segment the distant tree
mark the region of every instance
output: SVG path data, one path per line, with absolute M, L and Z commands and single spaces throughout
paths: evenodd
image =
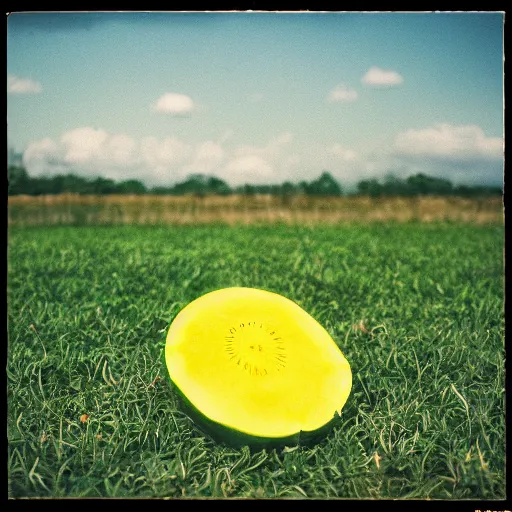
M 285 181 L 281 186 L 281 190 L 280 191 L 281 195 L 286 196 L 290 196 L 296 194 L 298 190 L 298 186 L 294 184 L 289 181 Z
M 278 184 L 274 184 L 270 185 L 270 194 L 277 196 L 281 195 L 282 191 L 282 185 Z
M 273 186 L 268 184 L 261 184 L 257 185 L 254 185 L 254 193 L 261 194 L 272 194 L 273 192 Z
M 307 181 L 303 180 L 302 180 L 298 183 L 297 188 L 297 192 L 300 194 L 307 194 L 308 192 L 309 185 Z
M 49 185 L 50 189 L 49 193 L 54 194 L 58 194 L 67 192 L 69 193 L 86 194 L 91 192 L 91 183 L 86 179 L 70 173 L 66 175 L 57 175 L 49 178 Z
M 276 184 L 249 184 L 245 184 L 235 188 L 234 192 L 246 195 L 265 194 L 280 195 L 281 193 L 282 185 Z
M 250 184 L 244 184 L 243 186 L 239 188 L 240 192 L 245 195 L 253 195 L 257 193 L 257 186 Z
M 383 188 L 381 184 L 375 179 L 371 179 L 367 180 L 363 180 L 357 183 L 357 190 L 360 195 L 368 195 L 372 197 L 380 197 L 383 193 Z
M 33 178 L 30 179 L 30 190 L 31 190 L 30 194 L 35 196 L 44 195 L 48 195 L 53 194 L 53 187 L 52 178 L 47 177 L 43 177 Z
M 291 200 L 292 196 L 296 195 L 298 191 L 298 187 L 294 184 L 289 181 L 285 181 L 280 188 L 280 200 L 283 205 L 287 205 L 291 204 Z
M 172 187 L 172 193 L 175 195 L 202 195 L 206 194 L 207 190 L 207 177 L 201 174 L 194 174 L 190 176 L 184 181 L 177 183 Z
M 141 181 L 133 179 L 129 179 L 131 180 L 126 180 L 122 182 L 117 185 L 118 191 L 121 194 L 145 194 L 147 191 L 146 187 Z
M 306 185 L 306 193 L 313 195 L 336 196 L 342 195 L 342 190 L 339 184 L 332 176 L 328 171 L 324 171 L 319 178 L 313 181 Z
M 464 185 L 459 185 L 454 188 L 454 194 L 459 196 L 466 197 L 478 197 L 499 196 L 503 194 L 503 189 L 499 187 L 495 186 L 480 186 L 476 185 L 472 186 Z
M 496 186 L 487 186 L 486 189 L 487 194 L 493 196 L 500 196 L 503 194 L 503 190 L 502 187 Z
M 118 187 L 114 180 L 98 177 L 91 182 L 91 193 L 100 195 L 113 194 L 118 193 L 119 191 Z
M 214 176 L 212 176 L 207 179 L 206 184 L 206 191 L 210 194 L 227 195 L 231 193 L 231 189 L 229 185 L 223 180 Z
M 433 178 L 431 182 L 432 193 L 439 195 L 451 195 L 453 192 L 453 185 L 451 181 L 447 179 L 441 178 Z
M 386 176 L 382 185 L 382 190 L 384 195 L 391 196 L 408 196 L 408 187 L 405 181 L 391 173 Z
M 12 165 L 8 167 L 8 195 L 30 194 L 32 193 L 31 188 L 31 180 L 27 172 L 24 168 L 19 166 Z
M 448 195 L 453 193 L 453 184 L 447 179 L 431 177 L 421 173 L 409 177 L 406 181 L 409 195 L 424 195 L 428 194 L 443 195 Z
M 278 196 L 286 203 L 295 194 L 338 196 L 343 194 L 342 188 L 329 172 L 325 171 L 315 180 L 309 183 L 303 180 L 296 184 L 289 181 L 278 184 L 245 184 L 232 188 L 223 180 L 214 176 L 208 176 L 201 174 L 193 174 L 183 181 L 167 187 L 159 186 L 148 189 L 141 181 L 133 179 L 120 182 L 100 177 L 91 180 L 71 173 L 49 177 L 30 177 L 23 166 L 10 164 L 8 168 L 8 195 L 26 194 L 30 195 L 57 194 L 68 192 L 83 194 L 143 194 L 147 193 L 180 195 L 189 194 L 201 196 L 208 194 L 225 195 L 235 193 L 250 195 L 255 194 L 270 194 Z M 490 196 L 501 196 L 504 190 L 499 186 L 469 185 L 453 185 L 449 180 L 418 173 L 403 180 L 389 173 L 381 183 L 376 179 L 361 180 L 357 184 L 357 194 L 378 197 L 384 195 L 413 196 L 429 194 L 484 198 Z

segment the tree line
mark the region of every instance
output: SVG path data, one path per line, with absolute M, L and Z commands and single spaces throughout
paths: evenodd
M 195 173 L 183 181 L 167 187 L 162 186 L 148 187 L 139 180 L 132 179 L 118 182 L 101 177 L 88 179 L 71 173 L 49 177 L 31 177 L 23 167 L 11 165 L 8 169 L 8 195 L 49 195 L 67 193 L 103 195 L 118 194 L 197 195 L 195 196 L 241 194 L 245 195 L 268 194 L 287 197 L 299 194 L 314 196 L 366 195 L 372 197 L 391 196 L 452 195 L 468 197 L 498 195 L 502 195 L 502 188 L 493 186 L 483 186 L 455 185 L 447 179 L 434 177 L 419 173 L 403 179 L 390 174 L 381 180 L 371 179 L 358 181 L 355 192 L 346 194 L 339 182 L 327 171 L 323 171 L 319 177 L 311 181 L 301 181 L 297 183 L 286 181 L 280 184 L 270 184 L 256 185 L 248 184 L 232 187 L 220 178 Z

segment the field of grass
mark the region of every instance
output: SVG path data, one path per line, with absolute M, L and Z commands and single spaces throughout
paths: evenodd
M 231 225 L 280 223 L 304 225 L 323 223 L 390 221 L 408 222 L 412 221 L 433 222 L 470 222 L 480 224 L 498 223 L 503 221 L 503 198 L 498 196 L 467 198 L 453 196 L 381 197 L 352 196 L 340 197 L 308 196 L 299 195 L 280 197 L 274 195 L 184 196 L 134 195 L 91 195 L 61 194 L 44 196 L 10 196 L 8 203 L 8 221 L 10 226 L 55 225 L 193 225 L 209 223 L 222 223 Z
M 504 499 L 505 493 L 504 332 L 503 225 L 380 223 L 337 226 L 125 226 L 10 228 L 8 248 L 8 489 L 10 497 L 150 497 L 359 498 Z M 353 390 L 334 430 L 316 445 L 257 451 L 219 445 L 203 435 L 183 413 L 168 381 L 160 358 L 168 325 L 183 306 L 203 293 L 227 286 L 250 286 L 274 291 L 296 301 L 328 330 L 353 366 Z

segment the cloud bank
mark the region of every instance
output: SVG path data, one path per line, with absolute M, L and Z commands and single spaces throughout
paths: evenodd
M 24 152 L 23 162 L 30 175 L 37 176 L 71 173 L 90 178 L 100 176 L 120 181 L 131 179 L 140 179 L 150 186 L 167 185 L 183 180 L 191 174 L 197 173 L 214 175 L 225 180 L 233 186 L 246 183 L 260 183 L 279 182 L 290 177 L 290 164 L 289 155 L 286 150 L 293 139 L 291 134 L 285 133 L 270 140 L 266 145 L 260 146 L 243 145 L 227 148 L 228 137 L 223 137 L 218 141 L 207 140 L 196 143 L 186 142 L 174 137 L 145 137 L 137 140 L 125 134 L 110 134 L 106 130 L 89 127 L 81 127 L 66 132 L 57 140 L 47 138 L 32 142 Z
M 435 176 L 448 178 L 455 183 L 466 184 L 475 184 L 484 183 L 499 184 L 503 183 L 504 159 L 504 141 L 502 137 L 488 137 L 478 125 L 461 125 L 457 126 L 447 123 L 440 123 L 430 127 L 419 129 L 411 129 L 400 133 L 396 136 L 391 152 L 392 167 L 407 170 L 409 174 L 420 172 Z
M 411 129 L 401 133 L 396 137 L 394 146 L 397 154 L 412 157 L 425 158 L 466 161 L 475 159 L 490 160 L 502 159 L 503 154 L 503 139 L 499 137 L 486 137 L 482 129 L 476 125 L 456 126 L 446 123 L 440 123 L 435 126 L 423 129 Z
M 341 142 L 308 145 L 296 140 L 291 132 L 277 135 L 261 145 L 235 145 L 228 132 L 216 140 L 190 142 L 174 137 L 145 137 L 137 139 L 125 134 L 110 133 L 105 130 L 91 127 L 80 127 L 64 133 L 57 139 L 45 138 L 31 143 L 24 152 L 23 162 L 30 175 L 35 176 L 71 173 L 90 178 L 100 176 L 116 180 L 139 179 L 149 186 L 168 186 L 185 179 L 195 173 L 215 175 L 233 186 L 249 183 L 255 184 L 309 181 L 319 176 L 326 169 L 347 188 L 366 178 L 381 178 L 390 173 L 402 178 L 419 172 L 448 179 L 456 183 L 501 183 L 503 176 L 503 139 L 499 137 L 488 137 L 478 125 L 455 126 L 447 123 L 441 123 L 430 127 L 407 130 L 397 134 L 390 144 L 371 154 L 359 154 Z

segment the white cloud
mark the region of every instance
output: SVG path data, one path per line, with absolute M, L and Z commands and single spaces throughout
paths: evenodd
M 14 94 L 30 94 L 39 93 L 42 91 L 42 87 L 40 83 L 31 79 L 26 78 L 22 78 L 14 75 L 9 75 L 7 81 L 7 92 Z
M 441 123 L 422 129 L 411 129 L 398 134 L 388 155 L 380 155 L 380 161 L 382 165 L 386 165 L 388 170 L 406 176 L 419 172 L 448 179 L 455 183 L 474 184 L 488 183 L 499 184 L 503 179 L 504 151 L 504 142 L 502 137 L 488 137 L 478 125 L 467 125 L 457 126 L 446 123 Z
M 58 174 L 68 172 L 68 168 L 63 161 L 63 153 L 58 143 L 49 138 L 45 138 L 38 141 L 32 142 L 23 153 L 23 163 L 30 175 L 38 176 L 46 174 Z
M 176 165 L 186 159 L 190 151 L 190 147 L 182 141 L 176 138 L 170 137 L 166 137 L 162 139 L 158 139 L 155 137 L 145 137 L 140 142 L 140 154 L 144 163 L 151 167 L 171 165 Z
M 456 126 L 444 123 L 431 127 L 407 130 L 398 134 L 392 143 L 371 153 L 359 153 L 341 141 L 328 145 L 296 142 L 293 135 L 287 132 L 277 135 L 260 145 L 235 145 L 230 132 L 223 133 L 215 140 L 188 142 L 175 137 L 145 137 L 137 139 L 124 134 L 112 133 L 100 128 L 82 127 L 71 130 L 56 139 L 46 138 L 32 142 L 23 153 L 24 165 L 31 176 L 50 175 L 72 173 L 89 178 L 101 176 L 119 181 L 139 178 L 149 186 L 162 185 L 167 186 L 185 179 L 192 173 L 215 175 L 233 186 L 249 183 L 253 184 L 309 181 L 318 177 L 323 170 L 329 171 L 346 190 L 364 178 L 381 178 L 390 172 L 403 178 L 419 172 L 447 178 L 456 183 L 501 182 L 503 170 L 503 138 L 489 137 L 476 125 Z
M 229 182 L 238 184 L 249 183 L 255 183 L 273 181 L 274 168 L 261 156 L 256 154 L 248 154 L 242 156 L 236 157 L 228 163 L 228 164 L 225 168 L 224 177 L 229 180 Z
M 110 136 L 106 145 L 106 153 L 116 165 L 130 165 L 133 161 L 137 159 L 136 155 L 137 151 L 137 143 L 130 137 L 123 134 L 119 134 Z
M 207 141 L 200 144 L 198 148 L 196 158 L 199 160 L 218 161 L 222 160 L 224 155 L 224 151 L 220 145 L 212 141 Z
M 395 140 L 394 147 L 397 154 L 414 157 L 459 160 L 465 161 L 477 158 L 482 159 L 500 159 L 503 155 L 503 139 L 499 137 L 487 137 L 481 128 L 476 125 L 453 126 L 447 123 L 441 123 L 432 127 L 421 129 L 411 129 L 398 134 Z
M 107 131 L 100 129 L 96 129 L 89 127 L 82 128 L 78 128 L 64 134 L 61 138 L 61 147 L 64 151 L 64 162 L 71 165 L 82 164 L 89 162 L 100 157 L 107 149 L 103 146 L 108 137 Z
M 343 84 L 340 84 L 331 90 L 327 98 L 327 102 L 351 102 L 357 100 L 358 94 L 356 90 L 350 88 Z
M 38 141 L 31 143 L 27 149 L 24 153 L 24 157 L 30 157 L 37 158 L 41 157 L 45 155 L 54 154 L 58 152 L 58 145 L 50 138 L 45 138 Z
M 282 165 L 286 175 L 287 175 L 289 180 L 294 181 L 296 180 L 296 176 L 294 176 L 294 170 L 296 173 L 297 167 L 302 163 L 302 159 L 299 155 L 295 154 L 290 154 L 292 155 L 286 156 L 283 160 Z
M 90 127 L 81 127 L 64 133 L 57 141 L 47 138 L 32 142 L 24 152 L 23 161 L 30 175 L 34 176 L 59 174 L 71 172 L 86 177 L 101 176 L 115 180 L 140 179 L 151 185 L 167 184 L 185 177 L 183 166 L 189 161 L 193 152 L 191 146 L 180 140 L 170 137 L 163 138 L 147 137 L 137 140 L 125 134 L 111 134 L 104 130 Z
M 210 141 L 206 141 L 197 145 L 194 156 L 189 164 L 185 165 L 183 171 L 187 174 L 197 173 L 202 174 L 216 174 L 216 173 L 225 157 L 225 151 L 220 144 Z
M 263 150 L 273 155 L 279 153 L 289 145 L 293 140 L 293 134 L 289 132 L 285 132 L 271 140 Z
M 313 144 L 302 152 L 302 176 L 298 179 L 310 181 L 320 175 L 323 170 L 328 171 L 340 184 L 344 188 L 357 182 L 365 171 L 363 158 L 352 149 L 338 142 L 330 145 L 320 144 Z
M 290 133 L 283 133 L 261 146 L 237 146 L 228 148 L 229 137 L 222 136 L 219 141 L 207 140 L 192 144 L 174 137 L 147 137 L 135 139 L 125 134 L 112 134 L 101 128 L 79 127 L 63 134 L 56 140 L 48 138 L 32 142 L 24 152 L 24 164 L 30 175 L 36 176 L 72 173 L 89 178 L 101 176 L 119 181 L 130 179 L 140 179 L 149 186 L 168 185 L 186 179 L 190 174 L 197 173 L 214 175 L 225 180 L 230 184 L 278 182 L 293 178 L 293 171 L 297 158 L 288 151 L 293 137 Z
M 242 155 L 255 154 L 266 157 L 270 156 L 274 157 L 278 155 L 283 149 L 285 147 L 291 143 L 293 139 L 293 134 L 286 132 L 270 140 L 266 145 L 259 147 L 258 146 L 242 145 L 238 147 L 234 150 L 235 155 Z
M 355 151 L 348 149 L 344 147 L 339 143 L 335 143 L 329 150 L 333 155 L 337 157 L 342 161 L 346 162 L 355 160 L 357 156 Z
M 263 183 L 275 183 L 284 181 L 288 179 L 293 179 L 293 167 L 296 157 L 290 158 L 289 146 L 293 140 L 293 134 L 286 132 L 275 137 L 263 146 L 256 146 L 244 145 L 236 147 L 228 154 L 224 165 L 218 170 L 218 176 L 235 186 L 246 183 L 256 184 Z
M 193 100 L 187 95 L 176 93 L 166 93 L 158 99 L 152 108 L 155 112 L 167 114 L 175 116 L 183 116 L 191 113 L 195 107 Z
M 371 86 L 382 87 L 399 85 L 403 82 L 403 78 L 400 74 L 395 71 L 391 70 L 385 70 L 378 67 L 371 67 L 362 78 L 362 83 Z

